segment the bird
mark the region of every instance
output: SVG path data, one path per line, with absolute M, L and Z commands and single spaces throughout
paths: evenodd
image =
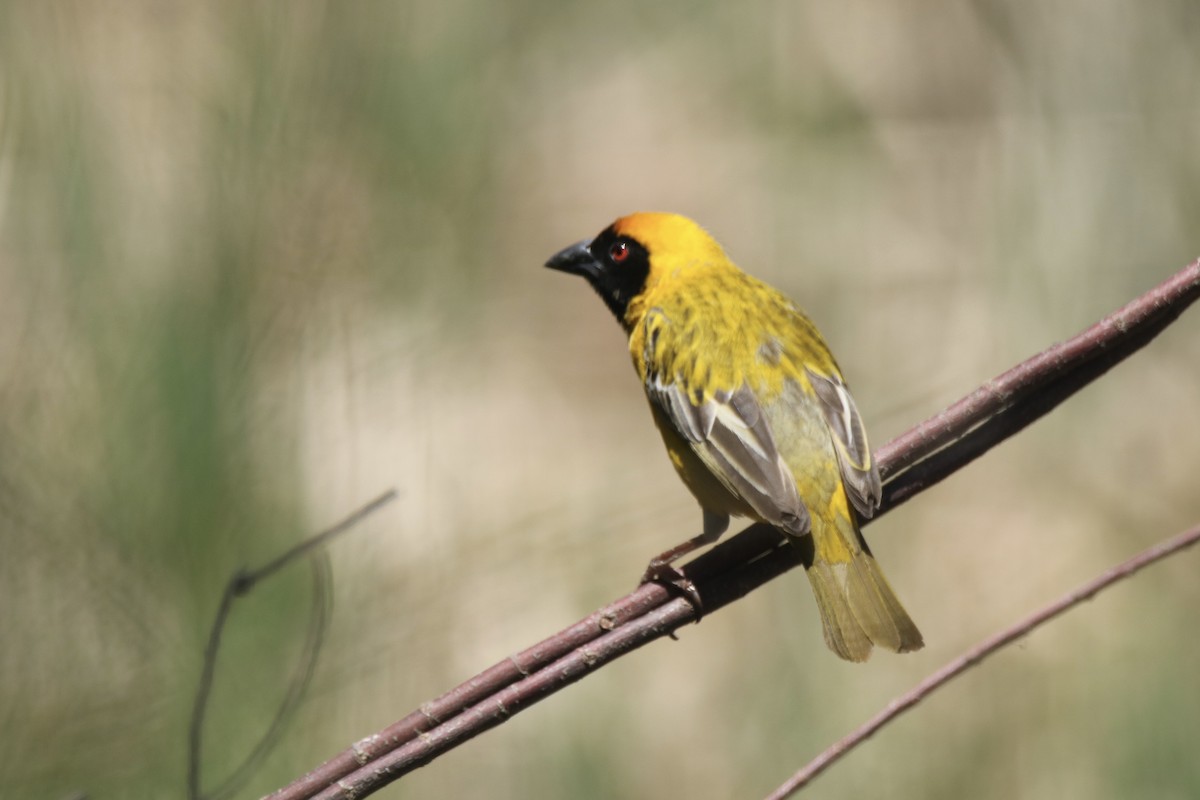
M 776 289 L 742 271 L 703 227 L 685 216 L 663 212 L 637 212 L 618 219 L 598 234 L 563 249 L 545 262 L 548 268 L 584 277 L 616 318 L 627 336 L 630 355 L 673 466 L 702 509 L 702 532 L 651 559 L 642 581 L 673 581 L 691 595 L 696 590 L 671 563 L 717 540 L 728 528 L 731 517 L 745 517 L 770 525 L 795 544 L 809 549 L 804 559 L 828 647 L 845 661 L 865 662 L 875 646 L 901 654 L 922 648 L 923 637 L 892 589 L 862 536 L 859 521 L 873 516 L 881 501 L 881 481 L 859 412 L 839 368 L 817 327 L 800 308 Z

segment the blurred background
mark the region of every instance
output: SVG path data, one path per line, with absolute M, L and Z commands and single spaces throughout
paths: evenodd
M 568 3 L 409 0 L 390 4 L 0 3 L 0 643 L 0 795 L 18 797 L 168 798 L 184 795 L 189 716 L 209 626 L 230 573 L 268 560 L 391 486 L 401 499 L 329 547 L 334 591 L 328 633 L 304 704 L 239 797 L 267 793 L 485 667 L 632 589 L 649 556 L 698 531 L 700 513 L 666 460 L 615 323 L 584 282 L 542 269 L 547 256 L 635 209 L 677 210 L 703 222 L 742 266 L 793 296 L 821 325 L 844 367 L 877 446 L 1023 358 L 1081 329 L 1200 256 L 1200 6 L 1190 0 L 900 2 Z M 1019 437 L 867 529 L 876 553 L 929 643 L 919 654 L 845 665 L 825 649 L 806 579 L 795 572 L 681 634 L 626 658 L 384 791 L 381 797 L 756 797 L 958 652 L 1120 560 L 1200 520 L 1200 312 L 1194 309 L 1146 350 Z M 960 679 L 819 780 L 819 797 L 1180 798 L 1200 795 L 1199 554 L 1189 553 L 1107 593 Z M 268 726 L 302 649 L 313 594 L 308 566 L 298 563 L 237 604 L 223 647 L 205 735 L 204 787 L 219 785 Z

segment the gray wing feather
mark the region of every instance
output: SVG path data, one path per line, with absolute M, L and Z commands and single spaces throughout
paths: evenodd
M 866 518 L 872 517 L 881 502 L 881 482 L 877 466 L 870 450 L 863 423 L 848 389 L 840 378 L 825 376 L 806 367 L 807 374 L 820 402 L 821 411 L 832 433 L 842 478 L 850 499 L 856 510 Z
M 777 448 L 769 427 L 754 394 L 745 385 L 732 393 L 723 392 L 697 405 L 674 383 L 664 384 L 653 378 L 647 385 L 648 397 L 665 412 L 681 435 L 691 444 L 695 453 L 729 490 L 748 504 L 762 518 L 793 535 L 805 535 L 811 527 L 808 513 L 799 497 L 793 474 Z

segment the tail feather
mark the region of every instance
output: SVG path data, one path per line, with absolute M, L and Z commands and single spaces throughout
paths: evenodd
M 856 546 L 835 548 L 843 558 L 835 560 L 822 557 L 823 543 L 819 541 L 808 573 L 822 620 L 826 642 L 835 653 L 844 659 L 859 662 L 867 659 L 874 645 L 899 653 L 915 651 L 923 647 L 923 637 L 897 598 L 872 555 L 866 549 Z M 842 533 L 839 526 L 831 531 L 813 532 L 816 537 L 831 533 L 842 539 Z
M 848 661 L 861 662 L 868 658 L 872 649 L 872 641 L 853 613 L 844 591 L 835 573 L 834 565 L 827 562 L 815 563 L 808 569 L 808 573 L 823 626 L 824 637 L 828 647 L 840 657 Z
M 920 649 L 924 644 L 921 634 L 899 601 L 872 555 L 862 550 L 854 558 L 848 571 L 847 596 L 851 610 L 869 638 L 876 644 L 893 652 L 902 653 Z

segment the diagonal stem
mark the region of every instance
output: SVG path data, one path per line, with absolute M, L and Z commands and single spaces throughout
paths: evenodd
M 1077 605 L 1090 599 L 1103 590 L 1155 563 L 1200 542 L 1200 525 L 1145 550 L 1027 617 L 1016 624 L 988 638 L 929 676 L 912 689 L 893 700 L 882 710 L 850 734 L 829 747 L 768 796 L 766 800 L 782 800 L 799 790 L 891 721 L 961 674 L 1009 644 L 1023 637 Z

